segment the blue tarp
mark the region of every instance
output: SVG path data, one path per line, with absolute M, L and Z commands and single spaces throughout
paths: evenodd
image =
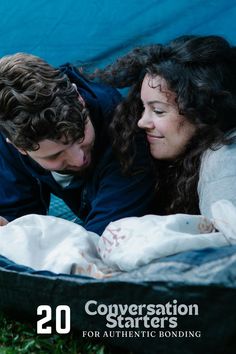
M 31 53 L 43 57 L 53 65 L 59 65 L 67 61 L 74 62 L 79 61 L 96 66 L 102 66 L 133 47 L 142 44 L 149 44 L 157 42 L 164 42 L 183 34 L 220 34 L 235 44 L 236 22 L 236 0 L 180 0 L 176 1 L 172 0 L 79 0 L 9 0 L 0 2 L 0 55 L 10 54 L 20 51 Z

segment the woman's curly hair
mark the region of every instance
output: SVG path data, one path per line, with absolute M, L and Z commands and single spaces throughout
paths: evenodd
M 133 156 L 135 149 L 135 137 L 138 131 L 137 122 L 142 117 L 143 107 L 140 97 L 140 91 L 143 79 L 146 74 L 152 77 L 160 76 L 166 80 L 169 89 L 175 93 L 177 106 L 180 114 L 184 115 L 187 119 L 198 127 L 195 135 L 188 144 L 183 155 L 171 162 L 155 160 L 157 175 L 157 213 L 199 213 L 197 186 L 199 178 L 200 161 L 203 154 L 208 148 L 216 149 L 223 144 L 228 144 L 232 142 L 232 132 L 236 127 L 236 54 L 235 49 L 223 38 L 219 36 L 192 36 L 182 36 L 165 45 L 160 44 L 140 47 L 135 49 L 104 69 L 95 71 L 94 77 L 119 88 L 131 87 L 127 96 L 117 109 L 111 126 L 111 130 L 113 135 L 114 147 L 119 155 L 125 170 L 132 164 Z
M 58 140 L 62 138 L 64 143 L 84 138 L 84 128 L 88 113 L 82 104 L 78 99 L 78 93 L 76 89 L 65 74 L 61 71 L 52 67 L 43 60 L 33 55 L 22 53 L 16 53 L 18 54 L 6 56 L 0 59 L 0 129 L 15 146 L 22 149 L 31 151 L 39 149 L 39 142 L 45 139 Z

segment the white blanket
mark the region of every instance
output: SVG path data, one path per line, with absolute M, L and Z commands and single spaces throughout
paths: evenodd
M 0 228 L 0 254 L 17 263 L 25 265 L 37 270 L 48 270 L 58 273 L 70 273 L 72 264 L 76 264 L 76 273 L 98 278 L 109 276 L 121 271 L 130 271 L 138 267 L 149 263 L 159 258 L 189 250 L 195 250 L 210 247 L 219 247 L 236 243 L 236 208 L 229 201 L 221 200 L 212 205 L 213 220 L 209 220 L 203 216 L 180 214 L 165 216 L 148 215 L 141 217 L 129 217 L 110 223 L 100 237 L 94 233 L 86 231 L 83 227 L 63 219 L 50 216 L 27 215 L 15 220 Z

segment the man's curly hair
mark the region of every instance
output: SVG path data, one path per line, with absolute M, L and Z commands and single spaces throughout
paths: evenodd
M 185 152 L 173 162 L 155 160 L 157 175 L 157 213 L 199 213 L 199 204 L 197 190 L 201 157 L 208 148 L 216 149 L 223 144 L 228 144 L 232 142 L 232 131 L 236 129 L 236 50 L 223 38 L 219 36 L 190 36 L 178 37 L 166 45 L 160 44 L 136 48 L 126 55 L 120 58 L 113 64 L 102 70 L 97 70 L 93 76 L 118 88 L 131 87 L 126 99 L 117 108 L 111 127 L 114 139 L 114 147 L 117 151 L 123 164 L 124 169 L 128 169 L 132 162 L 136 135 L 139 130 L 136 124 L 142 115 L 143 107 L 140 97 L 140 92 L 143 79 L 146 74 L 152 77 L 160 76 L 166 80 L 169 89 L 176 94 L 176 103 L 181 114 L 198 127 L 195 135 L 186 147 Z
M 6 56 L 0 59 L 0 129 L 5 135 L 16 147 L 30 151 L 39 149 L 39 142 L 45 139 L 57 140 L 61 139 L 65 143 L 82 139 L 84 138 L 84 129 L 88 113 L 82 104 L 78 99 L 78 93 L 66 75 L 59 70 L 54 68 L 41 59 L 35 56 L 23 53 L 16 53 L 18 54 Z

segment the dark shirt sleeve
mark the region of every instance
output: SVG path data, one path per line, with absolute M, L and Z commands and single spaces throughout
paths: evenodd
M 154 194 L 154 190 L 155 180 L 153 171 L 146 152 L 141 150 L 137 156 L 138 166 L 136 165 L 141 171 L 131 176 L 125 176 L 122 174 L 119 162 L 115 160 L 111 152 L 107 153 L 107 155 L 104 159 L 106 162 L 101 174 L 97 176 L 98 184 L 99 185 L 96 193 L 96 197 L 91 200 L 91 209 L 84 221 L 84 225 L 87 230 L 95 232 L 101 235 L 107 225 L 112 221 L 131 216 L 141 216 L 150 213 Z
M 22 163 L 20 153 L 12 146 L 6 142 L 4 137 L 0 134 L 0 175 L 1 179 L 0 188 L 0 216 L 4 217 L 9 221 L 21 216 L 32 213 L 41 214 L 46 214 L 49 201 L 49 192 L 41 184 L 38 180 L 29 174 Z

